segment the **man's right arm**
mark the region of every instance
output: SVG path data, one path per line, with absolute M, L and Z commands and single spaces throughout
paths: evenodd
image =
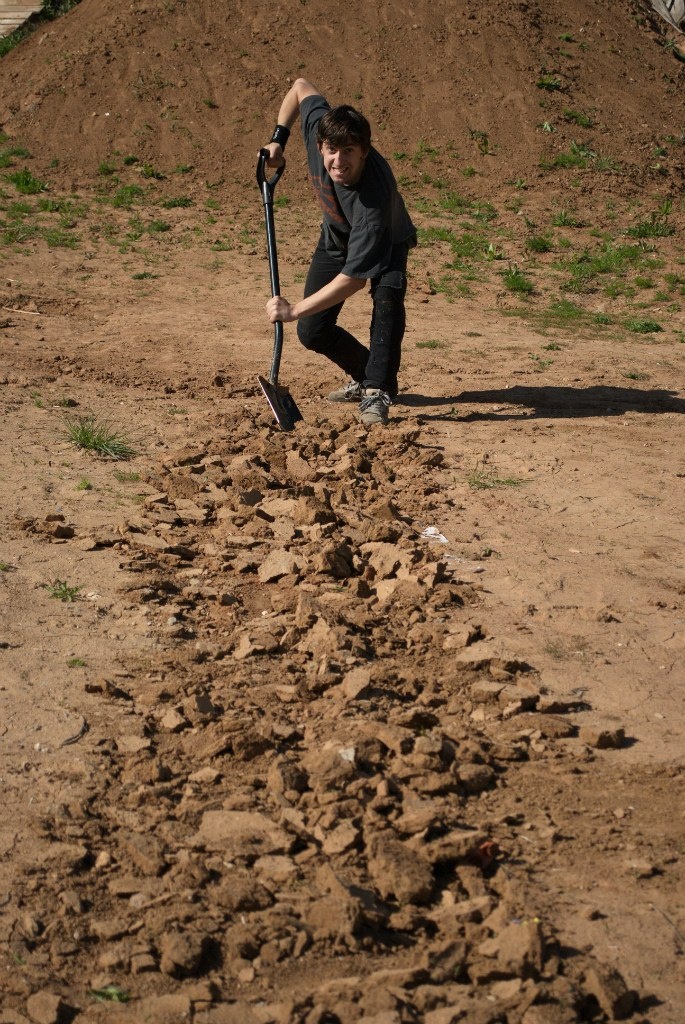
M 277 124 L 290 130 L 297 119 L 302 101 L 309 96 L 320 95 L 320 91 L 310 82 L 303 78 L 297 78 L 283 99 L 279 110 Z M 283 162 L 283 148 L 278 142 L 271 142 L 265 147 L 270 155 L 267 161 L 268 166 L 279 167 Z

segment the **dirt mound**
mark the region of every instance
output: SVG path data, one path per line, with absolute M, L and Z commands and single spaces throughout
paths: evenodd
M 222 181 L 228 190 L 252 179 L 255 152 L 270 130 L 282 95 L 296 75 L 305 74 L 335 101 L 355 101 L 372 120 L 379 149 L 409 158 L 422 150 L 436 150 L 450 163 L 474 169 L 494 184 L 537 175 L 540 164 L 577 142 L 629 167 L 635 184 L 672 174 L 680 181 L 680 160 L 653 154 L 675 130 L 673 108 L 682 93 L 685 70 L 663 46 L 662 26 L 647 3 L 621 3 L 610 9 L 601 0 L 583 0 L 570 7 L 561 0 L 488 6 L 443 0 L 403 9 L 384 1 L 370 9 L 360 0 L 339 8 L 314 0 L 281 8 L 246 0 L 227 7 L 219 0 L 135 0 L 124 7 L 115 0 L 85 0 L 69 14 L 39 31 L 3 61 L 0 71 L 0 121 L 9 135 L 23 142 L 54 181 L 80 181 L 114 158 L 134 157 L 158 173 L 168 175 L 178 168 L 194 168 L 200 180 Z

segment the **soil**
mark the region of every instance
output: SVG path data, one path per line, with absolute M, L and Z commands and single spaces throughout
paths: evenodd
M 0 110 L 12 172 L 24 167 L 47 184 L 39 196 L 19 197 L 8 179 L 2 187 L 0 654 L 2 821 L 0 825 L 0 1022 L 125 1021 L 545 1024 L 621 1020 L 681 1024 L 685 1002 L 685 927 L 683 822 L 685 446 L 681 67 L 648 4 L 583 2 L 503 5 L 496 13 L 461 2 L 328 6 L 313 0 L 280 10 L 253 3 L 179 2 L 88 0 L 37 31 L 0 63 Z M 278 430 L 255 378 L 269 369 L 273 335 L 264 315 L 269 275 L 253 164 L 289 82 L 299 73 L 369 113 L 379 148 L 390 156 L 423 241 L 412 255 L 401 391 L 387 428 L 362 429 L 353 409 L 325 403 L 336 370 L 302 349 L 288 325 L 281 374 L 304 415 L 292 433 Z M 298 296 L 319 225 L 294 132 L 276 214 L 283 294 Z M 568 256 L 601 248 L 644 263 L 568 290 Z M 73 444 L 67 431 L 89 417 L 131 442 L 133 457 L 115 462 Z M 370 299 L 361 292 L 345 305 L 345 326 L 365 335 Z M 459 264 L 450 239 L 460 230 L 490 247 Z M 526 272 L 534 291 L 521 295 L 506 286 L 506 270 Z M 592 155 L 570 169 L 552 163 L 575 146 Z

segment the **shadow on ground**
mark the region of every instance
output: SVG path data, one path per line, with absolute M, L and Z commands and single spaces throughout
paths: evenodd
M 499 420 L 529 416 L 531 412 L 506 409 L 483 412 L 460 412 L 459 407 L 469 404 L 517 405 L 533 412 L 533 416 L 567 418 L 602 416 L 619 416 L 629 412 L 658 413 L 675 412 L 685 415 L 685 400 L 674 391 L 598 386 L 583 388 L 544 386 L 539 387 L 516 387 L 477 391 L 465 391 L 456 396 L 434 397 L 416 393 L 400 394 L 396 405 L 417 408 L 429 408 L 437 406 L 451 406 L 449 414 L 429 415 L 428 419 L 473 420 Z

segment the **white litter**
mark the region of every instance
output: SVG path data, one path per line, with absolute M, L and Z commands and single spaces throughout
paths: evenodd
M 440 543 L 445 545 L 449 543 L 445 535 L 440 532 L 437 527 L 430 526 L 423 530 L 420 536 L 425 539 L 436 540 Z

